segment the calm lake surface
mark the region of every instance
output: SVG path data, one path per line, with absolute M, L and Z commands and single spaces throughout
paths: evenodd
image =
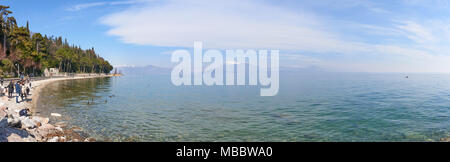
M 259 97 L 259 87 L 245 86 L 225 87 L 221 86 L 207 87 L 177 87 L 172 85 L 169 75 L 141 75 L 55 82 L 43 89 L 37 108 L 40 114 L 49 116 L 53 112 L 62 114 L 69 127 L 81 127 L 84 132 L 101 141 L 437 141 L 441 138 L 450 136 L 450 75 L 438 74 L 410 74 L 407 80 L 404 74 L 333 73 L 300 74 L 292 72 L 281 73 L 279 94 L 274 97 Z M 53 122 L 60 121 L 52 118 Z

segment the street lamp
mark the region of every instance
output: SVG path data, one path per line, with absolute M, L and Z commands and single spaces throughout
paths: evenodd
M 18 75 L 16 76 L 20 77 L 20 66 L 17 62 L 16 67 L 17 65 L 17 73 Z

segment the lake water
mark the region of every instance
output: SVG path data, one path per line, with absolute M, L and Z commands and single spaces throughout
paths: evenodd
M 53 112 L 62 114 L 70 127 L 81 127 L 85 133 L 101 141 L 437 141 L 441 138 L 450 137 L 450 75 L 438 74 L 410 74 L 408 79 L 402 74 L 334 73 L 313 73 L 305 74 L 290 72 L 280 74 L 280 90 L 278 95 L 273 97 L 259 97 L 259 87 L 245 86 L 225 87 L 221 86 L 207 87 L 177 87 L 172 85 L 169 75 L 134 75 L 119 77 L 64 81 L 53 83 L 43 90 L 39 102 L 38 111 L 45 116 Z

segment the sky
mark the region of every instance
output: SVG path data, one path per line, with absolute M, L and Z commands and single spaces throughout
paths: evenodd
M 42 0 L 38 1 L 22 0 L 0 0 L 1 4 L 9 5 L 19 24 L 24 25 L 29 21 L 31 30 L 49 35 L 62 36 L 71 43 L 79 45 L 84 49 L 93 47 L 100 55 L 108 60 L 115 66 L 139 66 L 152 65 L 171 68 L 170 55 L 172 51 L 180 49 L 193 49 L 193 41 L 202 41 L 205 49 L 280 49 L 280 67 L 303 68 L 313 66 L 330 71 L 359 72 L 407 72 L 450 73 L 450 1 L 444 0 Z

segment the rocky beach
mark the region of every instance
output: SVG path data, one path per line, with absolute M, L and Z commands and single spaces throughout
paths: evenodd
M 94 139 L 80 136 L 77 132 L 70 128 L 66 128 L 65 124 L 61 122 L 52 124 L 49 117 L 35 115 L 36 104 L 39 97 L 40 90 L 48 84 L 58 81 L 76 79 L 85 79 L 99 77 L 110 77 L 110 75 L 81 75 L 73 77 L 64 77 L 44 79 L 42 80 L 32 81 L 32 86 L 28 100 L 18 103 L 16 103 L 15 92 L 12 98 L 8 98 L 7 94 L 1 97 L 0 102 L 0 142 L 90 142 L 95 141 Z M 54 117 L 62 117 L 62 114 L 52 113 L 50 114 Z M 4 83 L 8 84 L 9 82 Z

